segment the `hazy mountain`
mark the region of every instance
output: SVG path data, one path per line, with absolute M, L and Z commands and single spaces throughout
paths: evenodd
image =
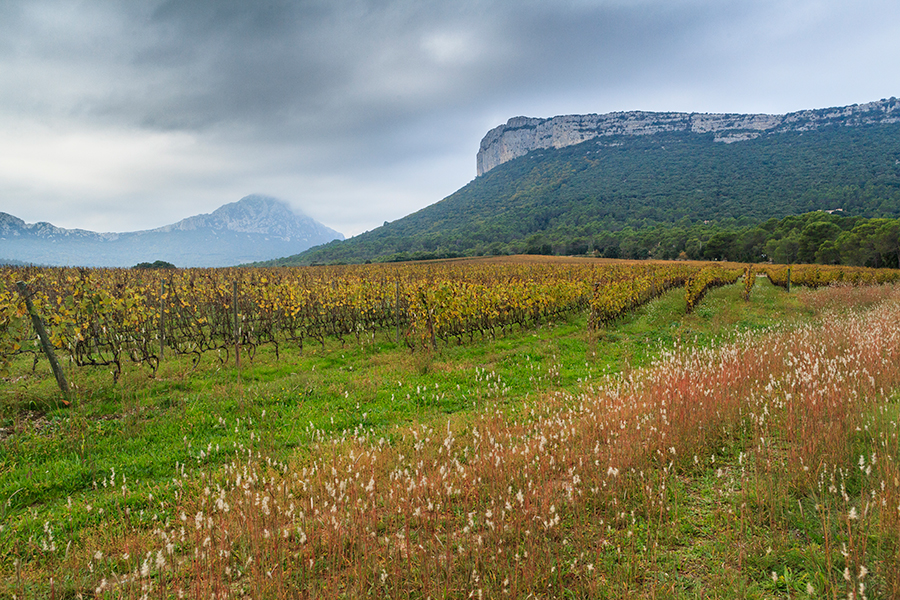
M 868 104 L 779 115 L 715 115 L 635 112 L 533 119 L 518 117 L 489 132 L 482 141 L 477 160 L 479 176 L 451 196 L 408 216 L 345 241 L 335 242 L 269 263 L 283 265 L 526 252 L 530 248 L 598 248 L 607 233 L 677 223 L 682 227 L 706 221 L 746 225 L 817 210 L 844 209 L 841 214 L 868 217 L 900 217 L 900 100 L 893 98 Z
M 158 260 L 170 262 L 180 267 L 205 267 L 228 266 L 293 254 L 332 240 L 343 240 L 343 235 L 302 214 L 296 213 L 284 202 L 274 198 L 258 195 L 249 195 L 237 202 L 224 205 L 212 213 L 193 216 L 173 224 L 150 230 L 122 233 L 99 233 L 77 229 L 64 229 L 45 222 L 30 224 L 7 213 L 0 213 L 0 255 L 12 262 L 54 265 L 71 265 L 105 267 L 122 267 Z

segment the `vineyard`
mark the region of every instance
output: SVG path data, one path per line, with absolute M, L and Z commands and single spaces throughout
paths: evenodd
M 273 345 L 277 357 L 281 345 L 325 344 L 326 339 L 362 341 L 381 334 L 416 349 L 495 336 L 516 327 L 529 328 L 576 312 L 590 310 L 590 326 L 601 327 L 674 287 L 684 286 L 687 311 L 693 310 L 709 288 L 734 283 L 743 275 L 748 295 L 753 279 L 750 268 L 714 263 L 555 263 L 521 263 L 376 265 L 277 269 L 194 269 L 174 271 L 155 270 L 51 268 L 3 268 L 0 279 L 0 370 L 19 354 L 31 354 L 38 360 L 39 346 L 15 284 L 24 280 L 35 308 L 49 327 L 51 344 L 76 366 L 111 366 L 115 379 L 126 361 L 143 364 L 154 374 L 167 353 L 191 356 L 196 364 L 208 353 L 225 362 L 238 347 L 251 356 L 260 345 Z M 768 266 L 761 269 L 775 285 L 817 287 L 834 283 L 864 284 L 893 282 L 900 279 L 900 271 L 818 266 Z
M 0 495 L 0 596 L 23 598 L 215 598 L 735 597 L 896 597 L 900 592 L 900 489 L 897 453 L 900 271 L 816 266 L 681 262 L 660 263 L 522 257 L 471 261 L 271 269 L 113 270 L 17 268 L 0 269 Z M 61 400 L 44 356 L 42 334 L 73 385 Z

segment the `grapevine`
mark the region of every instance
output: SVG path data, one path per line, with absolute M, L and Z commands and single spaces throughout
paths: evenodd
M 743 275 L 745 298 L 756 279 L 752 269 L 688 263 L 604 263 L 587 262 L 571 264 L 526 263 L 468 264 L 438 263 L 262 269 L 189 269 L 173 271 L 19 267 L 0 268 L 0 372 L 7 370 L 15 356 L 37 352 L 31 327 L 15 289 L 15 281 L 26 280 L 35 306 L 46 322 L 55 348 L 75 366 L 105 366 L 117 379 L 127 362 L 143 365 L 155 374 L 165 354 L 191 356 L 195 365 L 210 354 L 223 363 L 230 361 L 236 344 L 251 358 L 257 347 L 269 345 L 278 357 L 285 344 L 303 349 L 307 343 L 325 344 L 327 339 L 362 344 L 378 335 L 393 342 L 398 331 L 402 342 L 412 349 L 471 342 L 537 326 L 588 310 L 590 328 L 602 327 L 673 288 L 684 286 L 688 311 L 693 309 L 710 286 L 732 283 Z M 859 285 L 900 281 L 900 271 L 812 266 L 792 266 L 793 283 L 810 287 L 839 283 Z M 787 267 L 770 265 L 759 267 L 775 285 L 787 285 Z

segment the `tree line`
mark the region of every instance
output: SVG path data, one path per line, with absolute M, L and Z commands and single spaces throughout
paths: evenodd
M 589 254 L 610 258 L 720 260 L 757 263 L 770 262 L 785 264 L 800 263 L 900 268 L 900 219 L 854 217 L 822 210 L 778 219 L 772 218 L 760 224 L 740 226 L 732 222 L 691 223 L 684 221 L 671 225 L 662 224 L 636 229 L 627 227 L 615 232 L 605 232 L 593 237 L 553 237 L 539 234 L 528 237 L 522 252 L 528 254 Z

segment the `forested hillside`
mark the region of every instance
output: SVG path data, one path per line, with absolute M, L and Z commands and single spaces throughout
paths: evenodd
M 471 255 L 519 253 L 578 254 L 596 252 L 607 256 L 668 258 L 681 253 L 710 258 L 708 244 L 716 234 L 742 237 L 741 252 L 729 248 L 727 256 L 742 260 L 763 260 L 777 252 L 789 258 L 793 238 L 771 220 L 813 211 L 840 209 L 843 216 L 874 218 L 900 217 L 900 123 L 853 127 L 826 127 L 818 130 L 782 132 L 732 144 L 713 141 L 713 135 L 681 132 L 603 138 L 556 150 L 540 150 L 498 166 L 445 199 L 418 212 L 343 242 L 335 242 L 269 264 L 304 264 L 396 260 Z M 842 261 L 842 252 L 831 249 L 820 256 L 824 262 Z M 762 239 L 765 230 L 777 239 L 769 248 L 770 237 L 749 244 L 745 229 Z M 843 234 L 860 224 L 837 220 L 832 223 Z M 827 227 L 827 241 L 837 242 L 836 230 Z M 786 238 L 792 241 L 779 251 L 777 241 Z

